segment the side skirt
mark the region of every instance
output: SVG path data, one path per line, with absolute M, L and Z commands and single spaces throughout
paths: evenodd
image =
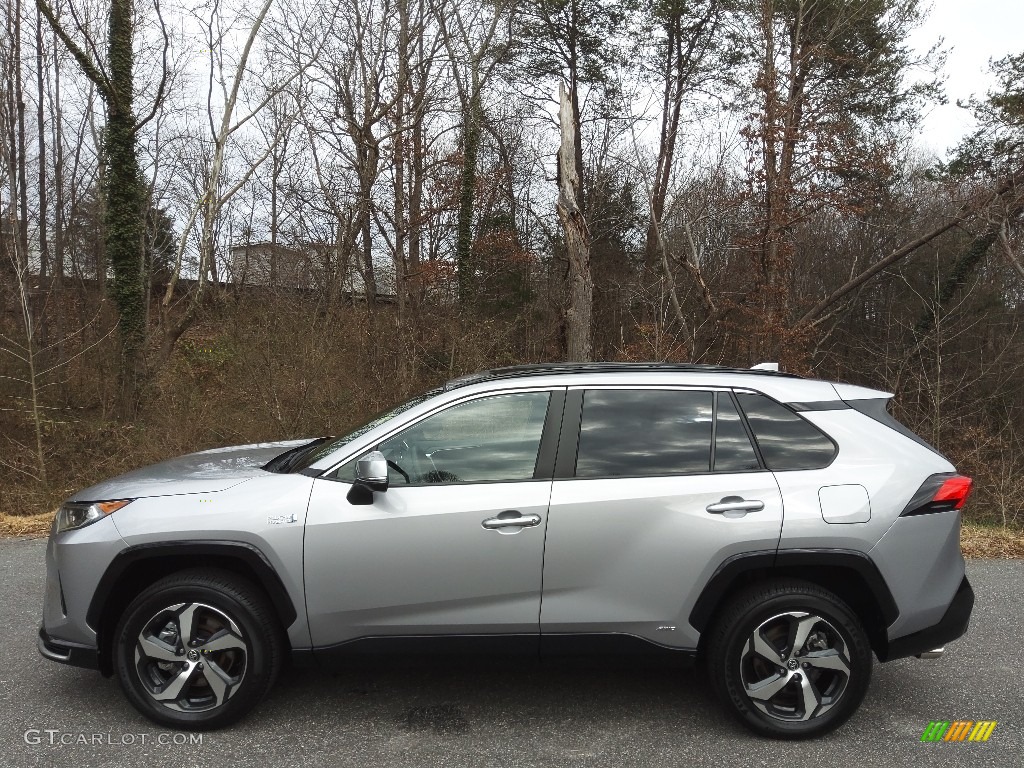
M 381 636 L 364 637 L 331 646 L 292 650 L 291 659 L 294 666 L 333 669 L 348 668 L 376 660 L 391 664 L 399 657 L 452 663 L 482 660 L 493 663 L 495 657 L 512 656 L 524 660 L 562 664 L 593 661 L 631 666 L 638 665 L 691 665 L 697 654 L 696 649 L 682 649 L 661 645 L 633 635 L 618 633 L 561 633 L 540 635 L 520 634 Z

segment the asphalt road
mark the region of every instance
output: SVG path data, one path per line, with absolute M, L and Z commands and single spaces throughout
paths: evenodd
M 470 667 L 442 664 L 390 666 L 381 664 L 340 674 L 290 673 L 254 713 L 230 730 L 203 734 L 202 743 L 187 743 L 188 736 L 166 732 L 138 715 L 124 699 L 115 679 L 45 661 L 34 648 L 44 583 L 43 540 L 0 541 L 0 766 L 261 766 L 411 766 L 768 766 L 783 768 L 846 766 L 1024 766 L 1024 641 L 1024 561 L 973 561 L 967 569 L 978 596 L 970 630 L 940 661 L 903 660 L 874 667 L 873 683 L 859 713 L 838 731 L 814 742 L 778 742 L 752 737 L 719 708 L 695 671 L 613 668 L 595 664 L 568 669 L 497 659 Z M 988 743 L 920 743 L 920 735 L 930 720 L 998 720 Z

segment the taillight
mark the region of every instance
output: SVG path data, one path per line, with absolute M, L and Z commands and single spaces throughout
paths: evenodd
M 929 477 L 914 495 L 900 516 L 910 516 L 937 513 L 961 509 L 966 502 L 972 489 L 973 482 L 970 477 L 954 474 L 937 474 Z
M 973 482 L 971 478 L 964 476 L 958 475 L 947 479 L 939 489 L 933 498 L 933 502 L 948 502 L 954 504 L 953 509 L 959 509 L 963 507 L 971 493 Z

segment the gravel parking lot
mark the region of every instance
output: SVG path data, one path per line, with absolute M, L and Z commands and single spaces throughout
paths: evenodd
M 304 766 L 779 766 L 783 768 L 865 765 L 906 766 L 1020 766 L 1024 760 L 1022 684 L 1024 680 L 1024 561 L 971 561 L 967 569 L 978 597 L 970 631 L 938 661 L 903 660 L 874 667 L 873 684 L 859 713 L 837 732 L 817 741 L 793 744 L 753 738 L 718 707 L 695 671 L 623 667 L 594 662 L 566 667 L 495 658 L 467 665 L 435 662 L 367 665 L 342 674 L 291 671 L 253 715 L 230 730 L 203 734 L 199 744 L 189 735 L 162 731 L 137 714 L 122 696 L 117 683 L 95 673 L 54 664 L 39 657 L 34 646 L 44 581 L 43 540 L 0 540 L 0 566 L 3 613 L 0 617 L 0 765 L 8 766 Z M 920 734 L 930 720 L 998 720 L 998 725 L 988 743 L 920 743 Z

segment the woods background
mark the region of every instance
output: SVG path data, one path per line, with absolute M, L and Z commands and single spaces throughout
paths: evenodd
M 908 42 L 925 9 L 915 0 L 310 0 L 253 4 L 229 0 L 6 0 L 0 54 L 0 506 L 7 515 L 45 512 L 75 489 L 151 460 L 218 445 L 339 433 L 377 410 L 448 378 L 490 366 L 552 360 L 668 360 L 745 366 L 776 359 L 786 370 L 898 392 L 893 411 L 977 480 L 971 518 L 1020 529 L 1024 494 L 1024 254 L 1024 54 L 992 62 L 996 86 L 970 103 L 979 127 L 940 161 L 921 151 L 920 117 L 942 98 L 943 45 L 923 53 Z

